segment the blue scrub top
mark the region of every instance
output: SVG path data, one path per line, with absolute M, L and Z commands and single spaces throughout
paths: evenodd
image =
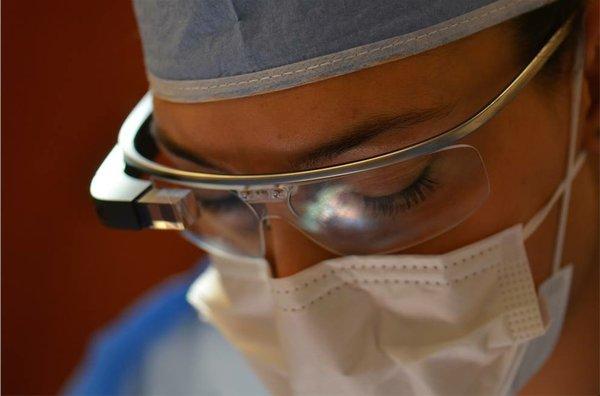
M 206 267 L 207 263 L 202 263 L 199 269 L 172 278 L 157 287 L 128 309 L 113 323 L 94 337 L 84 359 L 62 393 L 68 395 L 264 395 L 268 394 L 240 354 L 209 324 L 199 319 L 198 314 L 186 300 L 186 293 L 191 284 Z

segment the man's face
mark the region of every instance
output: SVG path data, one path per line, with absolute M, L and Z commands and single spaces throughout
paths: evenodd
M 449 129 L 471 117 L 501 91 L 526 63 L 517 55 L 518 36 L 510 25 L 503 24 L 431 51 L 350 74 L 287 90 L 246 98 L 198 104 L 178 104 L 155 99 L 154 114 L 160 131 L 159 138 L 196 158 L 195 162 L 167 153 L 177 167 L 219 173 L 247 174 L 284 172 L 325 166 L 361 159 L 408 146 Z M 566 77 L 549 89 L 532 82 L 496 117 L 461 142 L 476 147 L 480 152 L 488 172 L 491 188 L 490 198 L 472 216 L 451 231 L 403 252 L 420 253 L 442 253 L 480 239 L 517 223 L 525 222 L 544 204 L 563 177 L 570 106 L 568 84 Z M 286 222 L 274 219 L 265 235 L 268 248 L 267 256 L 277 276 L 288 276 L 334 255 L 316 244 Z M 546 262 L 551 249 L 547 246 L 532 258 L 536 281 L 546 275 L 542 269 L 536 270 L 535 261 Z

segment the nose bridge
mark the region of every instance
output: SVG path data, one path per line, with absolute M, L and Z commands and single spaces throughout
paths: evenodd
M 239 197 L 252 207 L 253 207 L 263 224 L 262 230 L 265 244 L 265 257 L 270 263 L 275 277 L 289 276 L 318 263 L 322 261 L 336 256 L 313 241 L 291 223 L 291 217 L 287 202 L 294 188 L 282 187 L 273 187 L 275 188 L 246 190 L 238 192 Z
M 286 216 L 274 215 L 268 214 L 264 219 L 269 223 L 263 227 L 265 246 L 265 257 L 270 262 L 276 277 L 282 277 L 289 276 L 312 266 L 322 261 L 336 256 L 313 241 L 301 231 L 294 227 Z

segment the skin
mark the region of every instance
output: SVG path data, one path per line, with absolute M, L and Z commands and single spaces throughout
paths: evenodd
M 381 118 L 424 109 L 443 109 L 435 119 L 386 133 L 334 159 L 313 165 L 323 166 L 360 159 L 409 145 L 415 141 L 451 128 L 467 119 L 502 89 L 524 65 L 515 48 L 519 41 L 512 24 L 505 23 L 425 53 L 342 76 L 282 91 L 244 98 L 199 104 L 181 104 L 155 99 L 154 112 L 158 125 L 169 140 L 233 173 L 270 173 L 295 170 L 294 159 L 347 133 L 348 128 Z M 565 70 L 551 85 L 537 77 L 499 114 L 462 142 L 477 148 L 485 162 L 491 186 L 491 195 L 472 216 L 450 231 L 400 253 L 440 254 L 479 240 L 516 224 L 527 222 L 546 202 L 564 177 L 568 139 L 572 79 L 569 71 L 572 58 L 568 53 L 561 61 Z M 585 74 L 582 88 L 579 121 L 578 148 L 588 150 L 589 157 L 573 184 L 563 263 L 573 263 L 575 267 L 570 305 L 561 339 L 550 360 L 525 388 L 523 394 L 598 394 L 598 181 L 598 1 L 588 3 L 586 22 Z M 268 248 L 267 256 L 275 277 L 289 276 L 335 255 L 319 246 L 284 221 L 273 220 L 266 236 Z M 558 204 L 526 244 L 534 280 L 537 286 L 550 275 L 559 209 Z M 168 154 L 175 164 L 183 169 L 210 170 Z

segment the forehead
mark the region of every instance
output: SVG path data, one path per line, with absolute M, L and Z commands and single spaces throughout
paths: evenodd
M 361 71 L 282 91 L 245 98 L 196 104 L 177 104 L 155 99 L 155 119 L 170 139 L 185 147 L 217 160 L 265 155 L 283 156 L 324 143 L 340 135 L 346 126 L 384 115 L 393 116 L 399 113 L 453 104 L 455 109 L 439 127 L 462 121 L 496 94 L 516 71 L 518 63 L 514 57 L 512 30 L 505 23 L 463 39 L 418 55 L 365 69 Z

